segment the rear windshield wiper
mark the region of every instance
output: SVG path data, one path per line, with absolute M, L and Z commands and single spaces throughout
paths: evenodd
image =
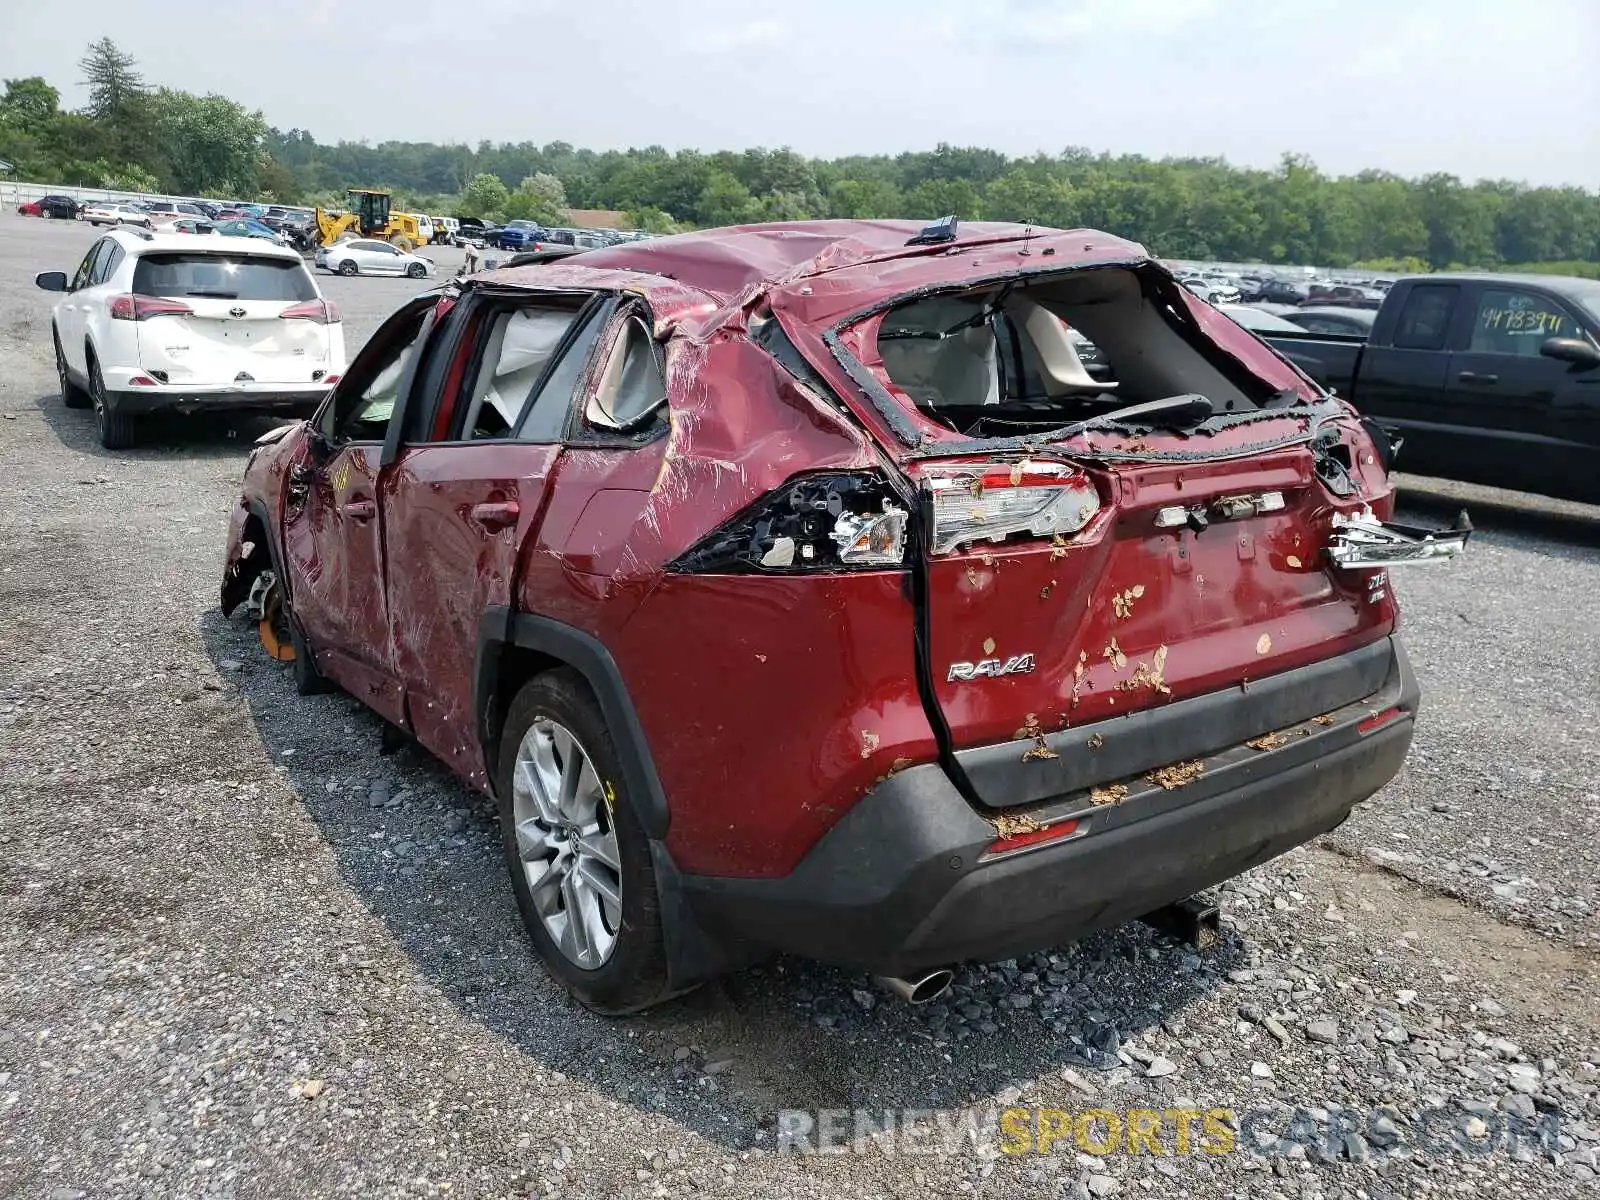
M 226 299 L 238 299 L 238 294 L 235 290 L 203 289 L 190 289 L 185 292 L 186 296 Z

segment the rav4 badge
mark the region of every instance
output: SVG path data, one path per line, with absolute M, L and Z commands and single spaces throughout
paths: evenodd
M 947 682 L 962 681 L 971 681 L 982 678 L 996 678 L 1008 675 L 1030 673 L 1035 669 L 1035 656 L 1031 653 L 1004 658 L 989 658 L 976 662 L 954 662 L 948 669 Z

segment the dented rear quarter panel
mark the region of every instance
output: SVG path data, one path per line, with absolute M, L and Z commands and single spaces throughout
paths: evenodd
M 577 579 L 568 554 L 558 591 L 524 595 L 540 611 L 571 604 L 573 588 L 620 590 L 629 596 L 630 616 L 607 637 L 637 710 L 672 811 L 667 847 L 682 870 L 740 876 L 782 874 L 876 781 L 900 765 L 932 758 L 936 747 L 916 690 L 911 606 L 904 571 L 779 578 L 661 572 L 709 532 L 801 471 L 872 468 L 880 465 L 876 450 L 855 424 L 794 382 L 739 331 L 724 329 L 703 341 L 681 338 L 668 350 L 671 427 L 647 484 L 637 462 L 621 468 L 636 491 L 617 512 L 639 511 L 626 543 L 605 560 L 611 571 Z M 595 495 L 605 471 L 593 452 L 576 451 L 564 465 L 558 504 L 569 510 Z M 554 505 L 545 532 L 547 554 L 566 544 L 585 554 L 587 538 L 566 533 Z M 584 480 L 569 501 L 567 487 Z

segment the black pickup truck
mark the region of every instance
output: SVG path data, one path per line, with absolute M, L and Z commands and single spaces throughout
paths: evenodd
M 1368 339 L 1316 334 L 1262 334 L 1279 352 L 1401 437 L 1406 445 L 1399 464 L 1408 471 L 1600 504 L 1600 282 L 1552 275 L 1441 274 L 1399 280 L 1384 299 Z

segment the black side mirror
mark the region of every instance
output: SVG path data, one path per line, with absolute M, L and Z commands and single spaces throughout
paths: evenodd
M 35 280 L 36 286 L 46 291 L 59 292 L 64 292 L 68 290 L 68 277 L 64 271 L 48 271 L 37 274 Z
M 1578 369 L 1585 370 L 1600 366 L 1600 351 L 1583 338 L 1549 338 L 1541 344 L 1540 351 L 1542 356 L 1569 363 Z

